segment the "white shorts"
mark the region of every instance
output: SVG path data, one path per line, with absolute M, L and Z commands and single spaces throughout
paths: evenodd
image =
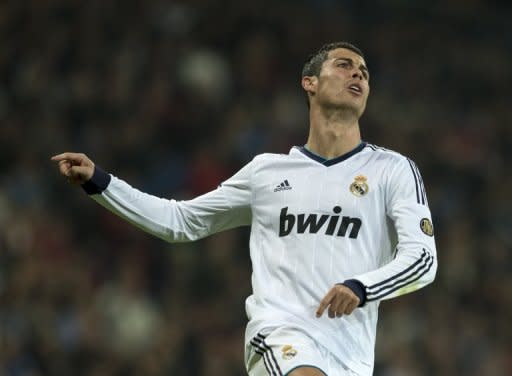
M 304 366 L 316 368 L 327 376 L 357 376 L 357 374 L 350 370 L 344 365 L 327 350 L 318 344 L 308 335 L 299 329 L 285 327 L 276 329 L 268 333 L 260 333 L 252 339 L 246 347 L 246 366 L 249 376 L 285 376 L 298 367 Z

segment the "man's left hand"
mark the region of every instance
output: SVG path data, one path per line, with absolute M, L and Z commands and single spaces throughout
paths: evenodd
M 352 313 L 354 309 L 358 307 L 360 300 L 356 294 L 348 287 L 342 284 L 338 284 L 333 287 L 330 290 L 322 300 L 316 312 L 316 317 L 321 317 L 326 308 L 328 308 L 328 316 L 331 318 L 344 316 L 342 314 L 348 315 Z

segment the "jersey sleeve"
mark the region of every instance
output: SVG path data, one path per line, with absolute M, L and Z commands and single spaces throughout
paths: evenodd
M 353 279 L 362 285 L 366 302 L 378 301 L 393 298 L 419 289 L 434 281 L 437 268 L 437 257 L 431 215 L 428 205 L 424 184 L 417 166 L 409 159 L 403 157 L 394 167 L 388 175 L 385 188 L 385 200 L 387 216 L 392 220 L 397 233 L 398 242 L 396 248 L 394 259 L 382 267 L 367 273 L 356 276 Z
M 84 188 L 95 201 L 115 214 L 151 234 L 170 242 L 182 242 L 196 240 L 217 232 L 241 226 L 249 225 L 251 221 L 251 201 L 252 197 L 250 181 L 253 161 L 230 178 L 224 182 L 215 190 L 187 201 L 179 201 L 161 198 L 139 191 L 123 181 L 98 169 L 91 180 Z

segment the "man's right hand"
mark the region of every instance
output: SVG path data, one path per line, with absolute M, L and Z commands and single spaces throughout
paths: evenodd
M 69 181 L 74 184 L 83 184 L 89 180 L 93 176 L 95 165 L 85 154 L 81 153 L 65 152 L 51 157 L 52 161 L 58 162 L 59 171 L 63 175 L 68 178 Z

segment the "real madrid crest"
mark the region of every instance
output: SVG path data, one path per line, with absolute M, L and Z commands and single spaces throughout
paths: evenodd
M 369 187 L 367 183 L 367 179 L 364 175 L 359 175 L 354 178 L 354 182 L 350 185 L 350 191 L 356 196 L 361 197 L 367 194 L 369 190 Z
M 286 360 L 288 360 L 292 358 L 297 355 L 297 350 L 294 349 L 293 346 L 289 345 L 285 345 L 282 349 L 282 358 Z

